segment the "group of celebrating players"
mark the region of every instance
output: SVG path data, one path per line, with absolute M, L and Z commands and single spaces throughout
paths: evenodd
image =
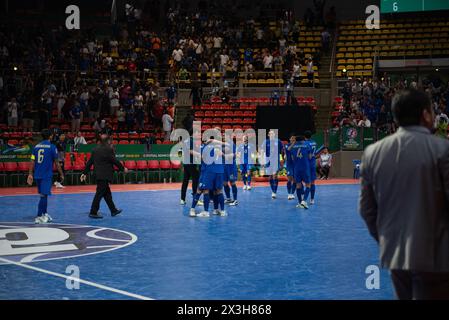
M 197 152 L 193 150 L 193 137 L 184 142 L 191 158 L 196 157 L 201 160 L 198 188 L 194 190 L 192 203 L 189 214 L 190 217 L 209 217 L 209 203 L 213 202 L 213 215 L 226 216 L 225 205 L 238 206 L 237 195 L 238 166 L 244 183 L 243 190 L 251 190 L 251 171 L 255 163 L 256 158 L 263 159 L 261 165 L 269 179 L 273 199 L 277 199 L 277 194 L 279 179 L 279 173 L 285 164 L 288 179 L 287 186 L 288 200 L 295 200 L 295 191 L 298 201 L 297 208 L 307 209 L 315 203 L 316 156 L 319 152 L 316 142 L 311 139 L 311 132 L 307 131 L 302 135 L 291 134 L 289 143 L 284 144 L 277 138 L 274 130 L 270 130 L 267 138 L 262 144 L 259 152 L 257 152 L 256 146 L 248 141 L 248 136 L 244 135 L 238 146 L 233 142 L 222 142 L 212 138 L 202 145 Z M 197 214 L 196 208 L 199 204 L 205 208 Z M 181 200 L 181 204 L 185 205 L 185 200 Z M 203 196 L 203 202 L 199 199 Z M 310 195 L 310 203 L 307 202 Z

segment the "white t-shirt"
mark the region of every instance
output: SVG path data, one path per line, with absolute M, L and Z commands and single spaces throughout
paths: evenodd
M 181 49 L 175 50 L 177 49 L 173 50 L 172 57 L 173 57 L 175 61 L 180 62 L 182 59 L 183 55 L 183 51 Z
M 264 68 L 272 68 L 273 58 L 273 56 L 272 55 L 268 55 L 266 56 L 265 56 L 263 61 L 264 65 Z
M 221 54 L 223 55 L 220 55 L 220 59 L 221 63 L 222 66 L 226 66 L 229 61 L 229 56 L 225 54 Z
M 9 113 L 9 117 L 14 118 L 18 118 L 18 116 L 17 103 L 9 103 L 8 109 Z
M 371 127 L 371 121 L 368 119 L 367 118 L 364 122 L 364 120 L 360 120 L 358 124 L 359 127 Z
M 215 37 L 213 38 L 214 44 L 214 48 L 221 48 L 222 43 L 223 39 L 220 37 Z
M 172 127 L 172 123 L 173 121 L 172 117 L 168 114 L 164 114 L 162 117 L 163 129 L 166 132 L 171 131 Z
M 137 95 L 135 98 L 135 105 L 138 106 L 143 106 L 143 96 L 141 95 Z

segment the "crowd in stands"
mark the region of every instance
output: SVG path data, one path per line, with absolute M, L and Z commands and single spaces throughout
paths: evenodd
M 427 92 L 432 101 L 432 105 L 436 115 L 435 126 L 441 135 L 447 137 L 447 126 L 449 123 L 449 85 L 438 78 L 423 80 L 420 84 L 415 81 L 400 80 L 393 85 L 389 85 L 387 74 L 379 80 L 365 80 L 353 78 L 346 83 L 342 91 L 343 103 L 337 106 L 337 111 L 333 118 L 333 127 L 339 127 L 343 126 L 372 127 L 382 129 L 389 133 L 395 132 L 396 128 L 392 114 L 392 99 L 397 91 L 407 88 L 413 88 Z

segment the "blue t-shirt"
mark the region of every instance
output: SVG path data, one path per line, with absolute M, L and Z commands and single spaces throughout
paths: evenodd
M 315 168 L 316 166 L 316 160 L 315 156 L 317 151 L 317 143 L 313 140 L 309 139 L 311 140 L 307 140 L 307 144 L 308 143 L 311 150 L 311 155 L 310 164 L 311 168 Z
M 203 157 L 202 158 L 204 163 L 203 172 L 206 173 L 224 173 L 224 164 L 225 164 L 221 156 L 219 156 L 217 151 L 222 147 L 211 144 L 206 145 L 202 146 L 202 153 Z M 207 161 L 208 162 L 204 161 L 204 157 L 206 157 Z
M 57 148 L 46 139 L 35 146 L 32 153 L 31 159 L 34 160 L 34 179 L 47 179 L 52 178 L 53 174 L 53 165 L 54 161 L 58 159 L 58 155 Z
M 294 162 L 292 154 L 292 150 L 289 150 L 289 148 L 291 145 L 291 143 L 289 143 L 285 145 L 286 163 L 287 168 L 293 168 L 294 166 Z
M 266 151 L 265 152 L 266 157 L 270 157 L 271 155 L 270 149 L 271 141 L 270 139 L 266 139 L 263 143 L 262 146 L 262 150 Z M 278 139 L 273 141 L 275 142 L 274 143 L 273 148 L 278 155 L 282 154 L 283 150 L 283 143 Z
M 240 164 L 254 164 L 254 160 L 252 160 L 252 155 L 255 154 L 256 150 L 255 146 L 251 144 L 247 143 L 249 144 L 240 144 L 238 148 L 237 149 L 237 153 L 240 154 Z
M 79 106 L 75 106 L 71 109 L 71 113 L 74 119 L 80 119 L 81 109 Z
M 310 160 L 312 153 L 312 151 L 309 145 L 306 141 L 300 141 L 302 142 L 297 142 L 292 148 L 290 152 L 291 152 L 292 157 L 295 171 L 302 172 L 306 172 L 310 170 Z

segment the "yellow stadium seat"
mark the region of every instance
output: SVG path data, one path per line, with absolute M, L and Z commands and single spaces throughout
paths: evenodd
M 365 58 L 363 63 L 366 64 L 372 64 L 373 62 L 374 61 L 370 58 Z
M 366 70 L 372 70 L 372 65 L 364 65 L 363 69 Z

